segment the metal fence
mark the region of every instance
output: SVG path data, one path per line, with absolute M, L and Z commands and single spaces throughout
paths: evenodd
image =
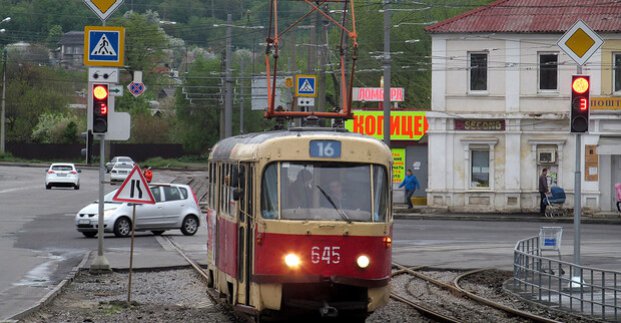
M 614 321 L 621 321 L 621 272 L 611 271 L 585 267 L 562 261 L 559 254 L 558 259 L 544 256 L 545 248 L 542 237 L 533 237 L 517 242 L 514 251 L 514 272 L 513 287 L 514 291 L 524 298 L 536 301 L 559 309 L 572 311 L 595 318 Z

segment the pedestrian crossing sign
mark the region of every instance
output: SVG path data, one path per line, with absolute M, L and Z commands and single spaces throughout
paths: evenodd
M 102 26 L 86 26 L 84 30 L 84 54 L 83 59 L 84 65 L 91 66 L 115 66 L 122 67 L 124 64 L 124 41 L 125 31 L 124 27 Z
M 316 86 L 317 82 L 316 81 L 316 75 L 309 75 L 298 74 L 296 77 L 296 91 L 295 93 L 296 97 L 317 97 Z

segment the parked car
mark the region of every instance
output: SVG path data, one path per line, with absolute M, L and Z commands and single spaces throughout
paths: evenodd
M 119 163 L 114 164 L 110 172 L 110 182 L 114 183 L 117 182 L 123 182 L 129 174 L 132 169 L 133 169 L 134 165 L 132 163 L 132 165 L 125 163 L 117 162 Z
M 77 169 L 73 163 L 53 163 L 46 171 L 45 181 L 45 185 L 46 189 L 50 189 L 54 186 L 65 186 L 72 187 L 77 191 L 80 187 L 79 173 L 82 171 Z
M 202 216 L 196 195 L 188 185 L 176 184 L 151 184 L 150 189 L 156 202 L 155 204 L 137 204 L 136 209 L 136 231 L 150 231 L 156 235 L 160 235 L 167 230 L 180 229 L 183 234 L 189 236 L 194 235 L 198 230 Z M 104 196 L 104 232 L 113 233 L 118 237 L 128 237 L 131 233 L 132 225 L 131 221 L 133 206 L 125 202 L 117 202 L 112 200 L 117 190 L 115 190 Z M 98 230 L 98 202 L 95 202 L 81 209 L 75 216 L 75 223 L 77 230 L 87 237 L 95 237 Z
M 113 158 L 112 158 L 110 162 L 107 162 L 105 165 L 107 173 L 111 171 L 114 165 L 118 163 L 131 165 L 133 168 L 134 162 L 130 157 L 124 156 L 117 156 Z

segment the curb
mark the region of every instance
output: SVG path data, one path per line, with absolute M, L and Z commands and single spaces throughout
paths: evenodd
M 4 322 L 16 322 L 35 312 L 44 306 L 50 303 L 62 290 L 66 285 L 74 279 L 78 272 L 82 269 L 89 258 L 92 251 L 86 253 L 79 264 L 72 269 L 63 280 L 34 305 L 20 313 L 17 314 L 10 318 L 10 320 Z

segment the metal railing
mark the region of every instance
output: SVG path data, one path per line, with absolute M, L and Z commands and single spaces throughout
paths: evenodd
M 562 261 L 559 254 L 558 260 L 544 256 L 540 243 L 540 236 L 518 241 L 514 249 L 514 260 L 513 287 L 514 291 L 524 298 L 537 301 L 551 307 L 576 312 L 582 315 L 588 315 L 599 319 L 621 321 L 621 272 L 590 268 Z

